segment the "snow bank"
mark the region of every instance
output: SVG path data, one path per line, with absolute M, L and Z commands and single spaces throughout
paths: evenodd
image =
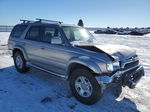
M 10 32 L 0 32 L 0 45 L 4 45 L 7 44 L 8 38 L 10 34 Z

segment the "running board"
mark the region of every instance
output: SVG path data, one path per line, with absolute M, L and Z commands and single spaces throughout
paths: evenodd
M 28 63 L 27 65 L 35 68 L 40 70 L 54 75 L 55 76 L 64 80 L 67 80 L 68 78 L 68 77 L 54 72 L 47 70 L 35 65 L 31 64 Z

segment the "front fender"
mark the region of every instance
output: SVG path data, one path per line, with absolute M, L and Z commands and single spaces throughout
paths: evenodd
M 73 64 L 79 64 L 87 67 L 93 71 L 93 72 L 97 74 L 101 74 L 102 72 L 98 64 L 91 59 L 90 57 L 85 56 L 82 56 L 78 57 L 71 59 L 67 65 L 67 69 L 68 67 L 67 72 L 68 73 L 70 73 L 70 68 L 72 67 L 69 67 Z

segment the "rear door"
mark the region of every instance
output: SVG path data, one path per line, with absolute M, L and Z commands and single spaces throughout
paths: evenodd
M 26 35 L 25 39 L 26 39 L 24 47 L 26 52 L 27 52 L 27 54 L 31 63 L 36 65 L 41 66 L 41 58 L 42 58 L 40 54 L 41 53 L 41 49 L 42 49 L 40 45 L 41 45 L 42 36 L 41 32 L 42 32 L 41 28 L 43 27 L 39 26 L 35 25 L 36 26 L 31 26 Z

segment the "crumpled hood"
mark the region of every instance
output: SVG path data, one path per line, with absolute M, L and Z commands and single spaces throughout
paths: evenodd
M 134 51 L 132 48 L 131 48 L 127 46 L 122 45 L 104 44 L 99 44 L 101 45 L 92 43 L 84 42 L 73 42 L 72 44 L 81 48 L 96 52 L 104 52 L 110 56 L 115 59 L 118 58 L 120 59 L 118 60 L 125 60 L 130 58 L 131 57 L 136 55 L 135 49 Z
M 114 57 L 114 56 L 119 58 L 120 60 L 124 60 L 129 58 L 135 55 L 136 55 L 136 51 L 131 48 L 127 46 L 121 45 L 94 45 L 95 47 L 101 50 Z

